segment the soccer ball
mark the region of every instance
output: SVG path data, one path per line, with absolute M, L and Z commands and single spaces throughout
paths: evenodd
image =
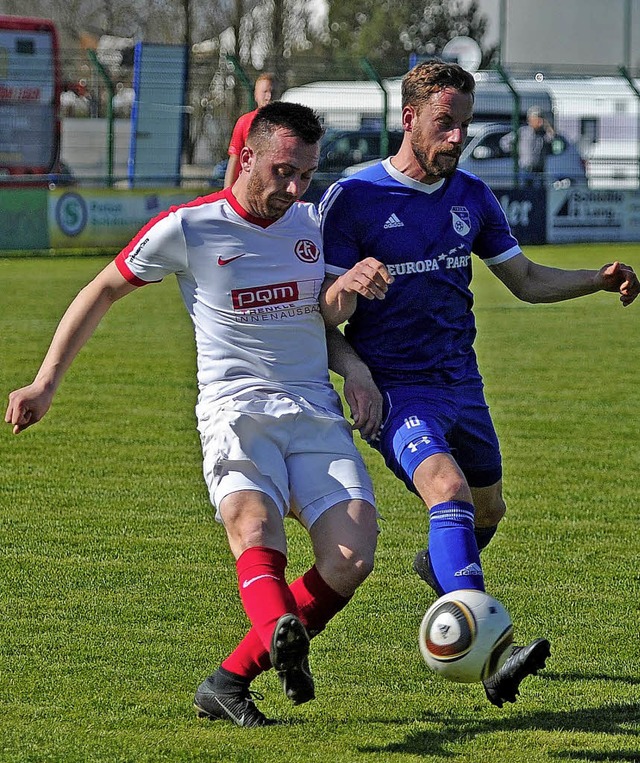
M 499 670 L 509 656 L 513 637 L 513 629 L 510 616 L 502 604 L 488 594 L 475 590 L 465 589 L 451 592 L 442 596 L 428 609 L 421 623 L 419 634 L 419 645 L 424 660 L 431 669 L 450 681 L 467 683 L 485 680 Z

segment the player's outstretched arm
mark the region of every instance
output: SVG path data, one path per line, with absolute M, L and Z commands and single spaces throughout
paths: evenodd
M 65 373 L 80 350 L 93 333 L 102 318 L 114 302 L 134 289 L 119 272 L 113 261 L 77 295 L 63 316 L 57 328 L 47 353 L 33 382 L 27 386 L 11 392 L 4 420 L 12 426 L 15 435 L 40 420 L 48 411 L 56 391 Z
M 377 437 L 382 421 L 382 396 L 375 383 L 368 368 L 347 341 L 341 331 L 336 328 L 327 328 L 327 340 L 329 363 L 329 367 L 344 378 L 344 397 L 349 407 L 353 423 L 352 429 L 357 429 L 365 441 Z
M 326 324 L 330 326 L 338 326 L 349 318 L 355 310 L 357 302 L 357 296 L 361 295 L 370 300 L 377 299 L 384 299 L 389 286 L 395 280 L 389 273 L 385 265 L 374 258 L 370 257 L 359 262 L 344 274 L 336 278 L 329 276 L 325 279 L 320 298 L 321 311 Z
M 640 289 L 637 276 L 631 267 L 619 262 L 610 263 L 597 270 L 568 270 L 549 267 L 530 261 L 523 253 L 497 265 L 492 265 L 491 269 L 515 296 L 524 301 L 535 303 L 544 303 L 562 301 L 601 291 L 618 292 L 623 306 L 631 304 L 638 295 Z

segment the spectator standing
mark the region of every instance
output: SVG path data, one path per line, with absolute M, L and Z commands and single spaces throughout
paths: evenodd
M 551 153 L 555 132 L 551 124 L 545 116 L 543 110 L 538 106 L 532 106 L 527 113 L 527 123 L 518 129 L 518 159 L 523 181 L 528 185 L 541 185 L 543 181 L 547 156 Z M 513 133 L 509 133 L 501 140 L 501 147 L 504 151 L 511 152 L 513 147 L 514 139 Z
M 235 124 L 228 149 L 229 159 L 225 173 L 224 184 L 225 188 L 233 185 L 240 172 L 240 154 L 242 149 L 246 144 L 249 129 L 258 109 L 268 104 L 272 99 L 274 87 L 274 75 L 270 73 L 263 73 L 258 76 L 254 86 L 254 98 L 256 105 L 255 109 L 240 116 Z

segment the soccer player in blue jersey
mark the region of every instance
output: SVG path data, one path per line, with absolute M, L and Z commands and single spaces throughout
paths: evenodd
M 429 547 L 417 555 L 413 568 L 439 594 L 464 588 L 485 589 L 479 552 L 490 542 L 506 509 L 502 494 L 502 465 L 498 440 L 486 403 L 473 345 L 476 333 L 471 289 L 472 251 L 518 298 L 532 303 L 561 301 L 600 291 L 618 292 L 624 307 L 639 295 L 638 278 L 630 267 L 617 262 L 597 270 L 562 270 L 535 264 L 523 254 L 493 193 L 480 179 L 456 168 L 473 114 L 474 77 L 459 66 L 431 60 L 415 67 L 405 76 L 402 89 L 403 144 L 397 154 L 331 186 L 320 203 L 327 274 L 321 303 L 325 320 L 334 327 L 348 320 L 344 333 L 330 332 L 331 366 L 345 377 L 345 395 L 360 432 L 374 436 L 381 419 L 383 423 L 373 442 L 392 471 L 423 499 L 429 513 Z M 502 669 L 484 683 L 488 699 L 496 706 L 515 701 L 521 680 L 543 667 L 551 649 L 546 639 L 537 639 L 526 646 L 516 647 Z

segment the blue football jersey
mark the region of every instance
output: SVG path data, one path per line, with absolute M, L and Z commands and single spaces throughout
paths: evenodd
M 386 160 L 339 181 L 328 189 L 320 203 L 326 272 L 337 277 L 369 255 L 384 263 L 395 279 L 383 300 L 368 300 L 359 296 L 356 311 L 345 327 L 345 336 L 369 367 L 378 385 L 422 383 L 451 384 L 480 379 L 473 344 L 476 332 L 470 283 L 472 276 L 472 252 L 489 265 L 507 260 L 521 251 L 496 198 L 485 183 L 471 174 L 458 169 L 451 178 L 429 185 L 413 180 L 399 172 Z

